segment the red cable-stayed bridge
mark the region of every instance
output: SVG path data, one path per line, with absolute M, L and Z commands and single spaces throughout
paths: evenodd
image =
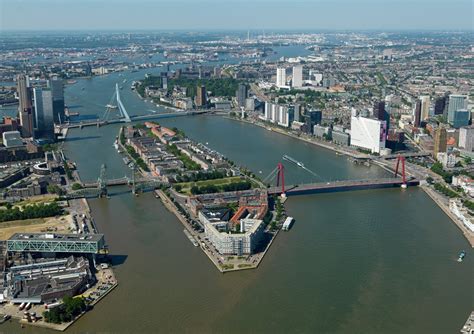
M 287 196 L 302 195 L 318 193 L 323 193 L 345 191 L 353 191 L 357 190 L 399 187 L 405 188 L 409 186 L 419 185 L 419 180 L 413 177 L 407 178 L 405 172 L 405 157 L 399 156 L 396 161 L 394 177 L 368 179 L 350 180 L 346 180 L 310 183 L 295 185 L 285 185 L 284 171 L 286 167 L 280 162 L 274 170 L 266 177 L 264 181 L 272 181 L 276 178 L 276 186 L 267 188 L 269 195 L 279 195 L 284 194 Z M 305 167 L 302 163 L 295 160 L 285 155 L 284 159 L 293 163 L 297 166 L 317 176 L 318 175 Z M 402 168 L 399 174 L 399 167 Z

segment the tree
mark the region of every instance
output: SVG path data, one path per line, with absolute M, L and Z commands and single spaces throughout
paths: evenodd
M 83 188 L 83 187 L 79 182 L 78 184 L 77 182 L 72 185 L 72 190 L 79 190 Z
M 49 184 L 47 187 L 47 192 L 51 194 L 55 194 L 60 195 L 60 196 L 65 194 L 65 192 L 62 188 L 55 184 Z

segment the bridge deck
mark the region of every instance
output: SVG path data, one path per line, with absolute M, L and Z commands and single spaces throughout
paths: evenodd
M 319 193 L 343 191 L 348 191 L 368 189 L 384 188 L 401 186 L 403 183 L 402 179 L 398 178 L 386 178 L 382 179 L 349 180 L 315 183 L 311 184 L 295 185 L 286 186 L 285 192 L 288 196 L 293 195 L 299 195 L 315 193 Z M 268 194 L 281 194 L 281 187 L 272 187 L 268 189 Z M 418 185 L 419 181 L 415 179 L 407 180 L 407 185 Z

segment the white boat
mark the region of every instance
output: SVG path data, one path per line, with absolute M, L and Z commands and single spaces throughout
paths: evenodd
M 117 109 L 117 106 L 111 104 L 107 104 L 106 107 L 110 109 Z

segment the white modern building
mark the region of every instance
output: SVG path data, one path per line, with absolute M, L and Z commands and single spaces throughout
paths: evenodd
M 10 148 L 8 147 L 14 147 L 23 146 L 23 142 L 19 131 L 7 131 L 2 134 L 4 147 Z
M 386 128 L 386 122 L 384 119 L 383 121 L 375 119 L 367 118 L 359 116 L 351 116 L 351 122 L 350 145 L 353 146 L 369 150 L 373 153 L 380 153 L 380 150 L 385 147 L 387 131 Z
M 278 87 L 286 87 L 286 69 L 284 68 L 277 68 L 277 72 L 276 85 Z
M 294 119 L 294 109 L 292 106 L 291 108 L 285 105 L 279 105 L 275 103 L 265 102 L 265 113 L 264 120 L 277 124 L 284 127 L 290 127 Z
M 262 220 L 245 218 L 240 220 L 240 233 L 231 232 L 228 226 L 229 222 L 217 221 L 201 220 L 203 223 L 206 237 L 212 244 L 220 254 L 227 255 L 241 255 L 254 253 L 264 233 L 264 225 Z
M 300 65 L 296 66 L 293 66 L 292 73 L 292 87 L 297 88 L 299 88 L 303 86 L 303 67 Z
M 459 147 L 466 150 L 466 151 L 471 152 L 474 150 L 474 127 L 472 126 L 469 126 L 465 127 L 461 127 L 459 130 Z
M 421 119 L 422 121 L 428 119 L 430 115 L 429 116 L 430 106 L 430 96 L 420 96 L 421 106 Z

